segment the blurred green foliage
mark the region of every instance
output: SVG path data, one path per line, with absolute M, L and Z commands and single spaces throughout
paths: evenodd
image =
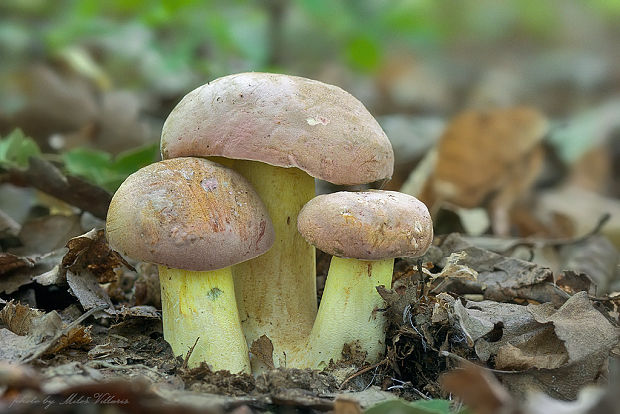
M 411 402 L 402 400 L 392 400 L 379 403 L 365 410 L 365 414 L 448 414 L 452 413 L 467 414 L 467 409 L 462 409 L 455 411 L 451 409 L 451 402 L 447 400 L 431 399 L 433 400 L 422 400 Z
M 135 171 L 156 161 L 159 153 L 159 145 L 155 144 L 145 145 L 119 154 L 115 157 L 108 153 L 103 151 L 84 148 L 76 148 L 62 154 L 62 158 L 65 167 L 68 172 L 74 175 L 82 177 L 102 187 L 113 193 L 127 177 Z
M 169 87 L 185 87 L 170 80 L 171 75 L 209 79 L 233 72 L 248 70 L 262 70 L 308 72 L 324 61 L 334 61 L 361 72 L 376 71 L 385 52 L 400 47 L 428 50 L 449 46 L 454 40 L 484 42 L 497 41 L 525 33 L 536 41 L 546 41 L 561 22 L 559 12 L 565 1 L 514 0 L 501 2 L 490 0 L 376 0 L 372 1 L 284 0 L 225 1 L 221 0 L 59 0 L 52 2 L 44 0 L 4 0 L 0 6 L 0 13 L 4 16 L 0 33 L 0 44 L 16 50 L 30 38 L 36 38 L 39 43 L 36 47 L 53 56 L 76 44 L 95 44 L 102 53 L 112 53 L 105 59 L 108 69 L 120 74 L 114 80 L 124 86 L 142 86 L 141 82 L 157 83 L 162 78 L 172 83 Z M 620 0 L 596 0 L 580 4 L 600 15 L 620 16 Z M 272 34 L 275 26 L 280 41 L 274 41 Z
M 0 137 L 0 168 L 8 169 L 13 168 L 23 170 L 28 168 L 30 157 L 35 157 L 40 155 L 40 150 L 35 141 L 30 138 L 26 137 L 20 129 L 17 129 L 4 138 Z
M 85 148 L 76 148 L 62 153 L 60 158 L 66 171 L 72 175 L 81 177 L 111 192 L 115 191 L 125 179 L 129 175 L 139 169 L 156 161 L 159 155 L 159 146 L 157 142 L 120 153 L 115 157 L 104 151 Z M 13 169 L 26 170 L 31 157 L 46 157 L 33 139 L 26 137 L 20 129 L 16 129 L 6 137 L 0 137 L 0 169 L 8 170 Z
M 16 75 L 36 61 L 55 62 L 57 67 L 68 66 L 95 85 L 98 93 L 117 90 L 133 90 L 144 102 L 155 130 L 174 104 L 185 93 L 206 81 L 231 73 L 246 71 L 275 71 L 312 77 L 324 70 L 344 67 L 341 77 L 378 75 L 388 56 L 411 52 L 414 56 L 430 52 L 447 53 L 458 42 L 466 52 L 468 44 L 487 45 L 511 45 L 517 39 L 523 43 L 552 44 L 561 34 L 570 41 L 575 17 L 583 15 L 584 10 L 598 17 L 600 21 L 614 23 L 620 16 L 620 0 L 552 0 L 548 2 L 533 0 L 374 0 L 87 0 L 2 0 L 0 4 L 0 82 L 6 83 L 0 90 L 0 111 L 10 116 L 23 106 L 28 87 L 19 89 Z M 69 170 L 113 191 L 121 179 L 151 158 L 153 146 L 113 159 L 110 154 L 85 149 L 73 150 L 61 156 Z M 24 167 L 29 151 L 35 151 L 31 141 L 11 137 L 2 142 L 2 162 Z M 46 136 L 35 136 L 41 145 Z M 11 128 L 26 124 L 10 124 Z

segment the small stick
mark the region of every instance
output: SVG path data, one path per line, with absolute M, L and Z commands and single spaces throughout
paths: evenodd
M 522 373 L 527 372 L 527 370 L 519 371 L 511 371 L 494 369 L 487 367 L 475 364 L 472 362 L 460 356 L 455 354 L 448 351 L 442 351 L 439 353 L 443 356 L 449 357 L 457 360 L 462 363 L 472 365 L 495 373 L 506 374 L 518 374 Z
M 185 369 L 187 368 L 189 359 L 194 350 L 194 349 L 198 342 L 200 338 L 201 337 L 197 337 L 195 342 L 190 348 L 186 356 L 185 356 L 182 368 Z
M 388 362 L 388 361 L 387 357 L 381 361 L 377 363 L 364 368 L 360 370 L 353 374 L 349 377 L 340 385 L 339 390 L 342 390 L 343 386 L 348 382 L 354 378 L 367 372 L 371 370 Z

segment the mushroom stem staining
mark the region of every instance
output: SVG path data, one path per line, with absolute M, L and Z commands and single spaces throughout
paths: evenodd
M 162 313 L 164 324 L 164 337 L 170 344 L 175 355 L 186 355 L 195 344 L 189 360 L 189 367 L 205 362 L 215 370 L 228 370 L 232 372 L 251 372 L 247 344 L 242 331 L 236 301 L 231 266 L 265 253 L 273 245 L 274 233 L 270 218 L 260 199 L 251 186 L 239 173 L 204 159 L 192 158 L 175 158 L 150 165 L 129 176 L 115 194 L 109 208 L 106 226 L 108 241 L 113 248 L 130 257 L 159 265 L 162 294 Z
M 385 318 L 381 310 L 384 306 L 383 300 L 376 290 L 377 286 L 391 287 L 394 257 L 423 255 L 430 245 L 433 235 L 431 218 L 426 206 L 415 198 L 401 193 L 389 191 L 368 191 L 364 192 L 340 192 L 316 197 L 304 206 L 298 217 L 298 230 L 312 244 L 333 256 L 318 314 L 310 335 L 307 348 L 292 357 L 292 366 L 324 369 L 331 360 L 339 361 L 344 344 L 357 344 L 366 355 L 367 362 L 376 362 L 385 350 Z
M 316 313 L 316 301 L 314 252 L 294 231 L 298 211 L 315 193 L 311 176 L 336 184 L 357 185 L 390 178 L 393 171 L 394 156 L 390 142 L 378 123 L 359 100 L 338 87 L 305 78 L 269 73 L 242 73 L 217 79 L 188 93 L 169 115 L 162 130 L 161 151 L 164 159 L 187 156 L 234 158 L 232 168 L 241 172 L 256 188 L 266 205 L 276 228 L 277 240 L 272 253 L 266 257 L 233 270 L 248 343 L 266 334 L 274 345 L 273 359 L 276 366 L 283 364 L 294 349 L 304 345 Z

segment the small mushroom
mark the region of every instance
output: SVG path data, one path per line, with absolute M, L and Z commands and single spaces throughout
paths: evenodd
M 162 296 L 162 310 L 164 335 L 175 355 L 186 355 L 195 344 L 188 362 L 191 367 L 205 361 L 215 370 L 228 370 L 233 373 L 250 371 L 248 349 L 241 327 L 235 296 L 231 266 L 265 253 L 273 245 L 274 235 L 273 228 L 265 207 L 251 186 L 240 174 L 207 160 L 196 158 L 176 158 L 149 165 L 128 177 L 114 195 L 108 213 L 106 229 L 110 245 L 123 254 L 139 260 L 158 264 Z
M 384 307 L 384 302 L 376 290 L 379 284 L 391 288 L 394 258 L 403 256 L 416 257 L 424 254 L 432 241 L 433 233 L 431 217 L 425 205 L 414 197 L 393 191 L 371 191 L 364 192 L 340 192 L 318 196 L 306 204 L 299 214 L 298 229 L 305 239 L 318 248 L 333 256 L 318 313 L 309 338 L 307 348 L 291 358 L 293 366 L 321 369 L 327 366 L 331 360 L 338 362 L 344 345 L 357 343 L 366 356 L 367 362 L 376 362 L 385 351 L 385 318 L 380 309 Z
M 250 344 L 264 334 L 270 338 L 274 347 L 273 358 L 276 366 L 284 365 L 288 355 L 307 338 L 316 315 L 315 251 L 299 234 L 296 228 L 297 216 L 302 206 L 315 196 L 315 177 L 336 184 L 357 185 L 390 178 L 393 171 L 394 156 L 390 142 L 380 126 L 360 101 L 341 88 L 306 78 L 270 73 L 242 73 L 219 78 L 188 93 L 169 115 L 163 127 L 161 139 L 162 158 L 189 156 L 209 157 L 238 171 L 250 181 L 264 202 L 273 221 L 276 237 L 274 247 L 265 255 L 237 266 L 233 269 L 244 331 Z

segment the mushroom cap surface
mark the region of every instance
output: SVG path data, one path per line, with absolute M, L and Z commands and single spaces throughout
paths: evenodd
M 318 196 L 308 202 L 302 209 L 298 217 L 298 230 L 307 241 L 321 250 L 334 256 L 367 260 L 376 260 L 406 256 L 415 257 L 424 254 L 432 242 L 433 228 L 430 214 L 426 206 L 416 198 L 399 192 L 372 190 L 363 192 L 339 192 Z
M 360 101 L 339 87 L 300 77 L 267 73 L 242 73 L 219 78 L 188 93 L 173 110 L 164 124 L 161 140 L 162 157 L 166 159 L 185 156 L 221 156 L 234 159 L 252 160 L 282 167 L 296 167 L 317 178 L 337 184 L 360 184 L 392 178 L 394 157 L 391 144 L 381 127 Z
M 249 183 L 238 173 L 208 160 L 196 158 L 177 158 L 152 164 L 130 175 L 113 196 L 108 212 L 106 227 L 107 238 L 112 247 L 123 254 L 136 259 L 179 269 L 202 271 L 224 268 L 247 260 L 265 253 L 272 245 L 275 237 L 271 220 L 261 200 Z

